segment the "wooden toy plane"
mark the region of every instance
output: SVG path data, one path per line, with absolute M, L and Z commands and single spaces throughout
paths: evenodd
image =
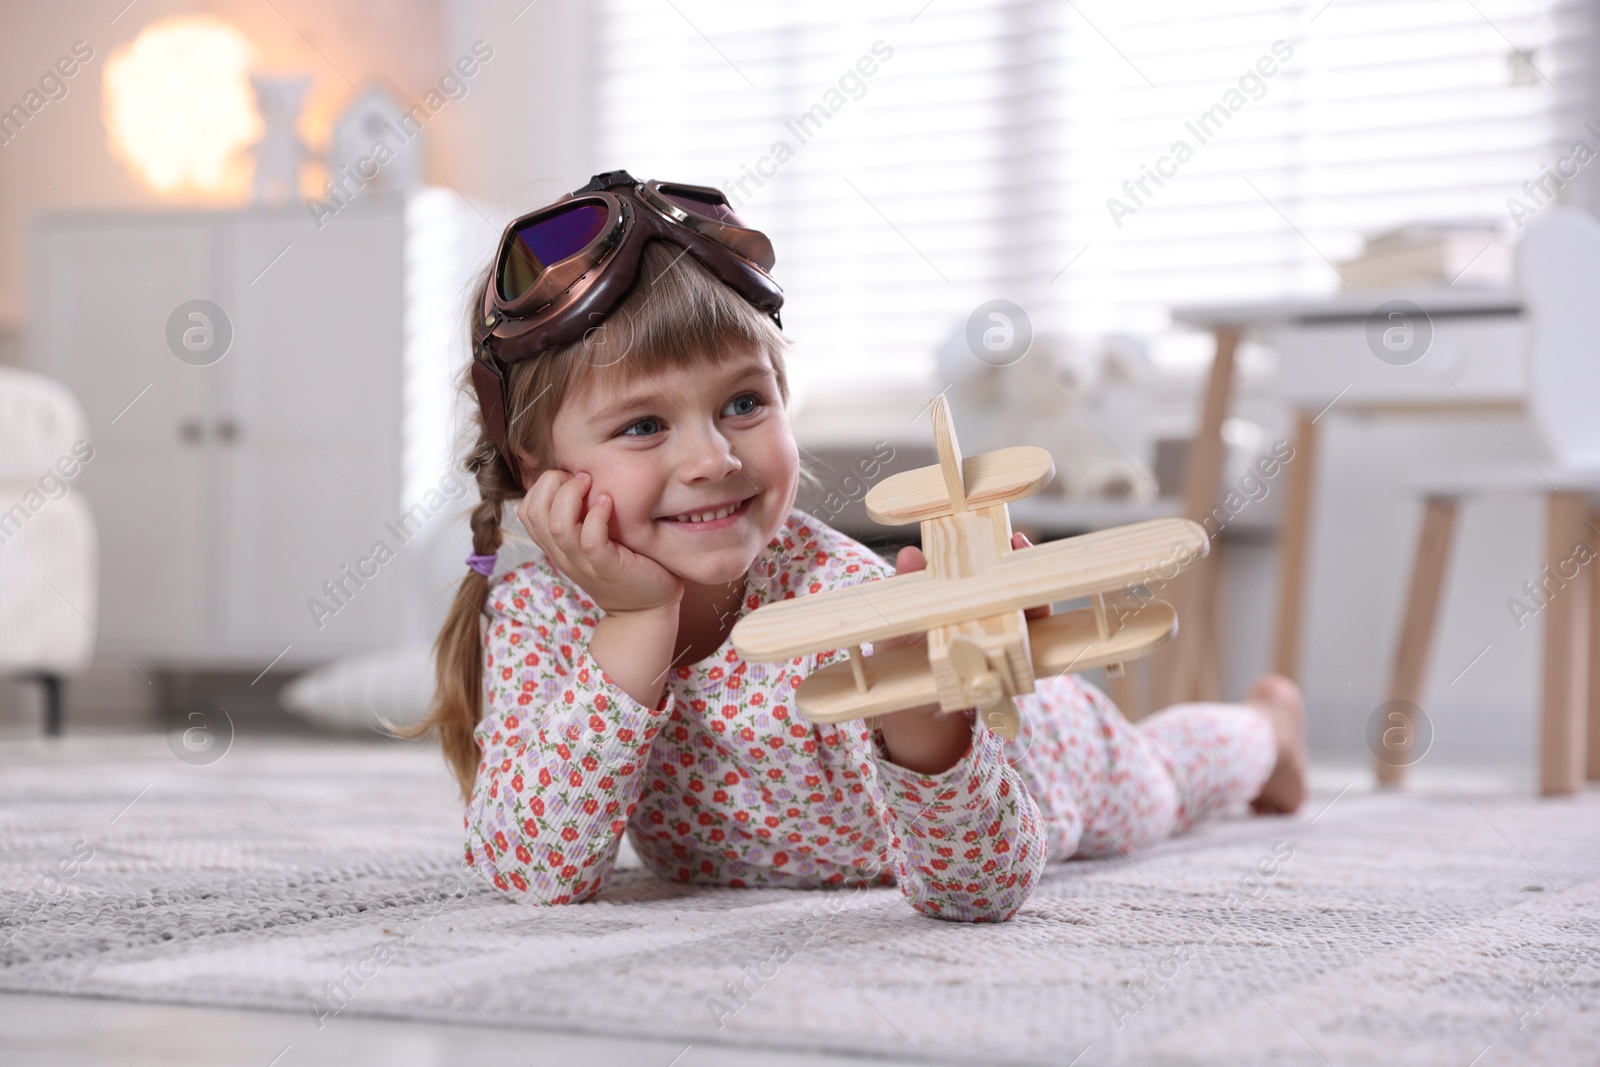
M 844 646 L 850 658 L 815 670 L 799 687 L 795 701 L 806 720 L 830 724 L 936 703 L 946 712 L 976 707 L 984 724 L 1008 739 L 1015 737 L 1020 721 L 1012 697 L 1033 692 L 1036 677 L 1105 665 L 1111 672 L 1171 641 L 1177 631 L 1177 616 L 1169 602 L 1131 595 L 1139 583 L 1160 585 L 1209 552 L 1204 527 L 1183 518 L 1156 519 L 1014 550 L 1007 503 L 1032 495 L 1055 475 L 1053 459 L 1045 449 L 1025 445 L 962 458 L 946 400 L 941 393 L 930 406 L 939 464 L 886 477 L 864 500 L 872 519 L 888 526 L 920 521 L 926 570 L 764 605 L 737 622 L 730 634 L 736 651 L 750 661 L 776 662 Z M 892 647 L 863 658 L 861 643 L 927 632 L 927 647 Z M 1024 608 L 1089 597 L 1092 606 L 1033 620 L 1025 619 Z

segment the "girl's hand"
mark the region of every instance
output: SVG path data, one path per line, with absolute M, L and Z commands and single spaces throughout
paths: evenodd
M 543 471 L 516 509 L 524 528 L 558 570 L 575 583 L 607 614 L 650 610 L 677 605 L 685 589 L 681 580 L 653 559 L 633 551 L 610 538 L 608 524 L 613 512 L 612 498 L 603 492 L 589 502 L 592 478 L 586 472 L 570 473 L 554 469 Z

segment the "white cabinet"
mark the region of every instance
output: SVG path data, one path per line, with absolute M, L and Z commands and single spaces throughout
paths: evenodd
M 358 586 L 342 572 L 387 536 L 384 523 L 401 513 L 405 210 L 401 198 L 372 196 L 351 204 L 318 229 L 304 208 L 206 213 L 51 215 L 34 227 L 31 364 L 69 386 L 86 409 L 95 453 L 76 483 L 96 515 L 101 547 L 100 631 L 121 653 L 138 662 L 185 667 L 263 667 L 288 646 L 284 664 L 312 662 L 395 640 L 403 582 L 382 571 Z M 180 359 L 168 344 L 168 321 L 179 306 L 198 298 L 218 305 L 231 325 L 232 342 L 224 357 L 204 366 Z M 307 602 L 314 597 L 337 610 L 317 623 Z M 343 581 L 344 593 L 331 600 L 323 583 Z

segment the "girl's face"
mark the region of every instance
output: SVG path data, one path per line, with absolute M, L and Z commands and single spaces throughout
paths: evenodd
M 757 555 L 776 535 L 793 505 L 798 485 L 799 456 L 771 365 L 763 352 L 743 352 L 714 366 L 662 371 L 619 390 L 585 387 L 568 394 L 555 418 L 552 435 L 557 467 L 571 473 L 587 472 L 593 481 L 584 512 L 604 492 L 615 502 L 608 532 L 615 542 L 653 559 L 684 580 L 705 585 L 725 585 L 744 575 Z

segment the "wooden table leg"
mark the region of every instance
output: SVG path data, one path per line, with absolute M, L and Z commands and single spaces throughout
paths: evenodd
M 1600 659 L 1600 557 L 1600 513 L 1590 512 L 1588 526 L 1584 533 L 1592 555 L 1588 563 L 1590 599 L 1588 619 L 1589 641 L 1588 704 L 1586 770 L 1589 781 L 1600 780 L 1600 670 L 1594 666 Z
M 1201 524 L 1218 503 L 1226 454 L 1221 432 L 1230 402 L 1239 329 L 1230 325 L 1215 328 L 1215 353 L 1206 388 L 1199 427 L 1191 441 L 1186 464 L 1183 516 Z M 1157 709 L 1195 699 L 1200 660 L 1203 650 L 1200 629 L 1207 625 L 1211 614 L 1205 593 L 1207 560 L 1202 559 L 1156 593 L 1178 609 L 1179 635 L 1153 658 L 1156 671 L 1155 701 Z
M 1548 497 L 1545 559 L 1547 564 L 1549 598 L 1541 612 L 1543 624 L 1543 656 L 1540 743 L 1540 791 L 1545 796 L 1577 793 L 1584 779 L 1585 746 L 1584 730 L 1588 695 L 1586 652 L 1587 610 L 1590 596 L 1576 583 L 1574 549 L 1586 539 L 1589 508 L 1585 493 L 1553 492 Z
M 1426 501 L 1392 670 L 1389 699 L 1420 706 L 1427 666 L 1458 508 L 1457 499 L 1450 497 L 1429 497 Z M 1384 724 L 1380 745 L 1389 754 L 1387 759 L 1374 754 L 1374 771 L 1380 785 L 1398 786 L 1403 778 L 1410 748 L 1415 741 L 1415 724 L 1403 708 L 1391 713 L 1392 725 Z
M 1202 601 L 1206 608 L 1206 617 L 1201 621 L 1202 653 L 1198 661 L 1193 700 L 1207 702 L 1222 702 L 1225 698 L 1226 615 L 1225 607 L 1229 553 L 1224 550 L 1225 543 L 1220 537 L 1212 541 L 1208 562 L 1209 573 Z
M 1279 543 L 1278 611 L 1273 662 L 1275 671 L 1298 682 L 1300 634 L 1296 627 L 1302 627 L 1303 602 L 1308 554 L 1309 529 L 1317 439 L 1314 415 L 1308 411 L 1300 411 L 1296 420 L 1292 457 L 1288 463 L 1288 478 Z
M 1128 663 L 1121 675 L 1105 677 L 1106 693 L 1130 722 L 1136 722 L 1147 713 L 1135 693 L 1134 671 L 1135 663 Z

